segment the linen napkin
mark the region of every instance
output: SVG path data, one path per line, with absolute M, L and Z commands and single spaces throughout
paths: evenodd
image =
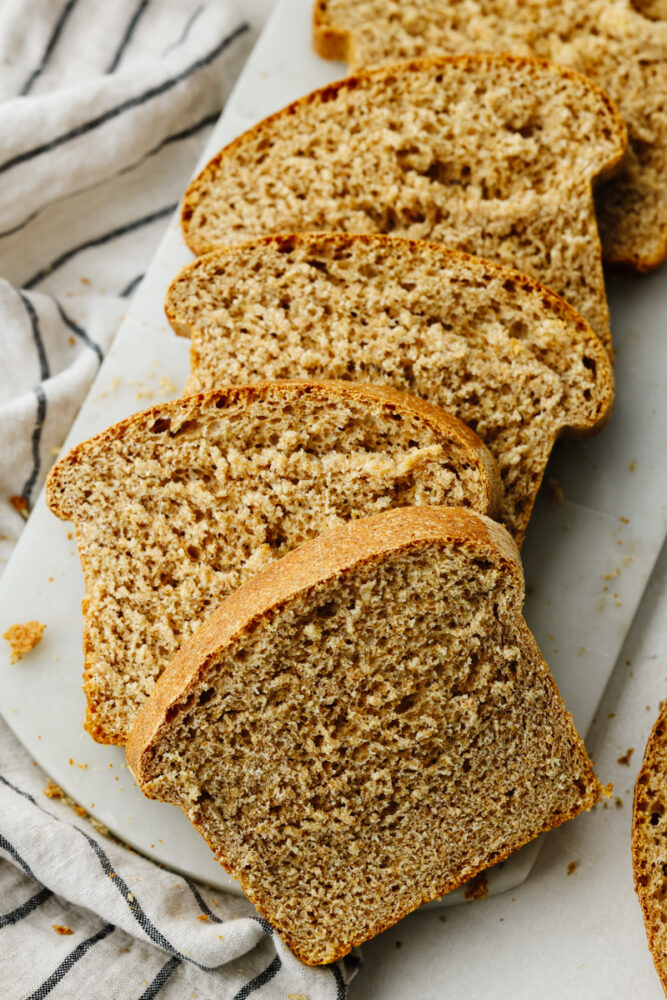
M 0 2 L 0 442 L 0 571 L 9 556 L 52 463 L 180 197 L 253 39 L 240 11 L 227 0 L 5 0 Z M 6 1000 L 57 998 L 189 998 L 299 1000 L 342 1000 L 361 959 L 356 955 L 322 969 L 310 969 L 297 960 L 247 900 L 199 886 L 148 861 L 96 827 L 53 786 L 0 719 L 0 995 Z

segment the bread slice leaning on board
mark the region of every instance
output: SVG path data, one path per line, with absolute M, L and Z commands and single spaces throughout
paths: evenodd
M 602 86 L 616 103 L 629 131 L 629 149 L 621 173 L 598 191 L 597 214 L 605 259 L 647 270 L 656 267 L 667 254 L 667 117 L 664 112 L 667 92 L 667 6 L 629 0 L 587 0 L 583 3 L 555 3 L 551 0 L 487 0 L 464 4 L 456 0 L 398 3 L 385 0 L 316 0 L 314 8 L 314 47 L 321 56 L 348 61 L 353 71 L 405 59 L 491 51 L 541 57 L 580 71 Z
M 667 701 L 662 707 L 648 740 L 643 761 L 635 786 L 632 832 L 632 853 L 635 890 L 641 905 L 649 947 L 664 990 L 667 996 Z
M 498 510 L 501 488 L 494 461 L 478 437 L 462 423 L 431 404 L 391 389 L 346 383 L 278 382 L 222 389 L 160 405 L 123 421 L 75 448 L 54 466 L 47 481 L 47 503 L 56 515 L 74 523 L 86 583 L 84 641 L 87 730 L 98 742 L 124 744 L 137 712 L 178 647 L 226 596 L 257 571 L 305 540 L 349 519 L 408 504 L 452 504 L 493 514 Z
M 251 900 L 304 962 L 329 963 L 425 902 L 451 890 L 544 831 L 593 806 L 602 792 L 584 748 L 521 612 L 525 587 L 517 549 L 507 531 L 486 517 L 455 508 L 401 508 L 350 523 L 301 546 L 248 582 L 219 608 L 177 654 L 137 718 L 127 748 L 127 760 L 144 794 L 180 806 Z
M 393 385 L 443 406 L 475 429 L 498 461 L 504 488 L 502 519 L 518 541 L 522 540 L 553 443 L 561 433 L 593 434 L 603 426 L 611 411 L 614 391 L 611 364 L 601 344 L 586 322 L 564 301 L 528 277 L 438 245 L 396 238 L 309 234 L 267 238 L 213 252 L 188 265 L 172 283 L 166 299 L 166 314 L 177 333 L 192 337 L 190 390 L 208 389 L 223 383 L 299 376 L 358 380 Z
M 327 230 L 389 234 L 436 241 L 515 268 L 539 279 L 575 307 L 611 351 L 609 322 L 593 198 L 593 181 L 615 168 L 626 150 L 625 126 L 608 96 L 583 76 L 549 63 L 506 56 L 481 55 L 404 63 L 353 76 L 314 92 L 250 129 L 215 156 L 187 189 L 181 212 L 185 240 L 197 255 L 214 246 L 275 233 Z

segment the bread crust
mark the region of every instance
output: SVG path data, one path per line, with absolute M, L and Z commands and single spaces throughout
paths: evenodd
M 429 67 L 435 69 L 453 64 L 474 68 L 483 66 L 489 62 L 523 66 L 534 73 L 538 70 L 551 72 L 560 77 L 575 81 L 595 93 L 610 117 L 610 129 L 617 137 L 618 153 L 594 174 L 597 181 L 610 177 L 621 164 L 627 148 L 627 130 L 615 104 L 602 88 L 583 75 L 571 69 L 555 65 L 546 60 L 505 54 L 479 53 L 461 56 L 434 57 L 408 61 L 359 72 L 311 92 L 264 119 L 243 133 L 222 149 L 212 158 L 186 190 L 181 207 L 181 226 L 185 242 L 195 254 L 199 255 L 212 248 L 197 238 L 197 232 L 190 229 L 189 222 L 200 191 L 210 183 L 226 158 L 231 156 L 251 138 L 258 137 L 276 122 L 290 117 L 303 108 L 318 101 L 326 102 L 335 98 L 340 91 L 358 89 L 368 80 L 398 72 L 404 73 L 417 72 Z M 336 51 L 338 34 L 334 33 L 329 43 L 332 51 Z
M 667 701 L 662 707 L 648 739 L 641 768 L 636 779 L 633 806 L 632 839 L 631 838 L 634 888 L 641 906 L 648 944 L 660 980 L 667 997 L 667 949 L 658 932 L 664 926 L 660 917 L 665 915 L 665 901 L 655 896 L 655 885 L 651 881 L 652 868 L 660 867 L 660 882 L 664 881 L 663 866 L 656 857 L 658 838 L 662 840 L 664 850 L 665 836 L 662 814 L 655 813 L 658 823 L 653 825 L 650 800 L 657 790 L 661 790 L 663 799 L 667 788 L 667 769 L 665 765 L 667 750 Z
M 323 583 L 390 553 L 405 551 L 432 542 L 455 545 L 500 562 L 516 598 L 517 623 L 522 643 L 541 654 L 520 612 L 524 594 L 524 578 L 517 546 L 505 528 L 486 517 L 463 509 L 432 506 L 396 509 L 354 521 L 303 544 L 250 580 L 222 604 L 177 653 L 137 717 L 125 750 L 128 764 L 144 794 L 152 798 L 147 769 L 160 730 L 170 711 L 194 688 L 201 673 L 222 650 L 252 629 L 263 617 L 284 607 L 291 599 L 309 593 Z M 305 964 L 316 965 L 333 962 L 370 937 L 382 932 L 416 907 L 398 907 L 391 917 L 364 931 L 351 941 L 337 942 L 324 957 L 312 959 L 288 931 L 279 931 L 290 947 Z M 493 864 L 506 859 L 513 851 L 533 837 L 574 817 L 581 809 L 590 809 L 600 797 L 601 788 L 589 764 L 586 779 L 590 789 L 579 807 L 566 812 L 527 839 L 496 854 Z M 431 892 L 425 892 L 416 906 L 454 890 L 489 865 L 470 866 Z M 250 890 L 241 874 L 233 870 L 227 858 L 216 851 L 216 859 L 237 878 L 250 899 L 270 921 L 273 916 L 269 900 Z M 559 707 L 567 714 L 553 677 L 548 675 Z M 187 811 L 187 804 L 175 798 L 172 802 Z M 572 725 L 573 738 L 583 747 Z

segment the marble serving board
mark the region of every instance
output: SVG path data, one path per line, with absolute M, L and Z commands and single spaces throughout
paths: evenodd
M 608 274 L 608 287 L 617 360 L 617 401 L 614 416 L 602 435 L 587 442 L 561 442 L 546 473 L 553 486 L 538 501 L 523 549 L 527 586 L 526 615 L 581 732 L 588 728 L 665 536 L 667 368 L 667 270 L 647 276 Z M 83 729 L 84 699 L 80 685 L 83 660 L 81 646 L 83 581 L 71 526 L 58 521 L 46 508 L 42 494 L 0 582 L 0 635 L 11 624 L 36 619 L 47 625 L 41 644 L 19 663 L 11 666 L 6 642 L 0 649 L 0 709 L 14 732 L 52 779 L 122 840 L 162 864 L 218 888 L 240 891 L 213 859 L 206 846 L 177 809 L 143 799 L 126 767 L 122 749 L 96 745 Z M 163 315 L 163 301 L 168 282 L 191 257 L 181 238 L 178 218 L 174 217 L 64 446 L 63 451 L 128 414 L 180 394 L 188 373 L 188 341 L 173 335 Z M 345 67 L 318 59 L 310 47 L 311 0 L 281 0 L 264 30 L 212 135 L 200 165 L 243 130 L 290 101 L 345 74 Z M 527 877 L 537 852 L 538 841 L 489 872 L 490 894 L 514 887 Z M 443 905 L 461 901 L 461 890 L 442 899 Z

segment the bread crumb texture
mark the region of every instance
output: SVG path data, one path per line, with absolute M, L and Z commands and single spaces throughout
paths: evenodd
M 11 651 L 11 664 L 20 660 L 40 643 L 46 625 L 36 621 L 30 621 L 26 623 L 11 625 L 3 634 L 3 638 L 9 642 Z
M 172 402 L 134 416 L 75 449 L 52 469 L 47 486 L 48 505 L 59 516 L 74 521 L 86 584 L 84 640 L 85 661 L 84 688 L 88 701 L 87 729 L 97 741 L 124 743 L 137 710 L 180 645 L 229 593 L 260 569 L 310 537 L 353 518 L 408 504 L 450 504 L 494 512 L 500 495 L 499 477 L 487 449 L 467 427 L 434 406 L 394 390 L 343 383 L 284 382 L 221 390 Z
M 261 573 L 232 596 L 182 648 L 137 719 L 128 748 L 128 761 L 145 794 L 179 805 L 252 900 L 305 963 L 329 963 L 425 902 L 457 887 L 544 830 L 595 804 L 600 787 L 549 671 L 521 615 L 523 579 L 516 547 L 507 532 L 489 519 L 464 510 L 431 507 L 394 510 L 348 524 L 299 548 Z
M 213 246 L 268 234 L 322 230 L 388 234 L 430 240 L 511 266 L 542 281 L 574 306 L 610 349 L 609 322 L 592 190 L 593 179 L 621 159 L 627 142 L 623 123 L 608 98 L 583 77 L 551 64 L 505 56 L 471 56 L 405 63 L 348 78 L 309 95 L 246 132 L 213 159 L 186 191 L 182 214 L 185 239 L 197 254 Z
M 176 332 L 192 337 L 190 392 L 226 383 L 290 377 L 351 379 L 391 385 L 423 397 L 455 414 L 479 434 L 498 462 L 505 491 L 501 518 L 519 541 L 523 537 L 553 442 L 562 432 L 592 433 L 604 424 L 611 410 L 614 388 L 610 363 L 597 337 L 576 312 L 536 282 L 515 272 L 437 245 L 394 238 L 327 234 L 268 238 L 213 252 L 186 267 L 170 286 L 166 303 L 167 315 Z
M 644 758 L 635 786 L 632 832 L 632 852 L 635 889 L 641 905 L 649 947 L 663 987 L 667 993 L 667 743 L 667 707 L 663 706 L 648 740 Z
M 616 103 L 628 127 L 629 147 L 621 173 L 598 189 L 596 202 L 605 259 L 628 263 L 644 271 L 662 262 L 667 251 L 667 121 L 664 98 L 667 93 L 667 5 L 664 0 L 587 0 L 586 4 L 557 3 L 552 0 L 472 0 L 463 4 L 448 0 L 431 0 L 427 3 L 378 0 L 316 0 L 314 44 L 324 57 L 346 59 L 355 69 L 409 58 L 488 51 L 538 56 L 582 72 L 605 89 Z

